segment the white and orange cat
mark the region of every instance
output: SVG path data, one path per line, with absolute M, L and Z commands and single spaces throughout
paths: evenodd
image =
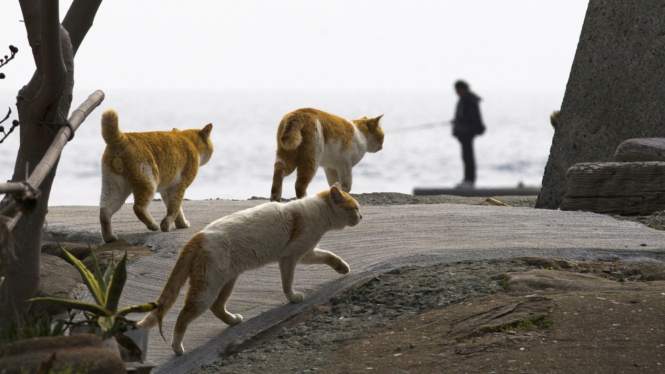
M 163 305 L 165 314 L 170 310 L 178 297 L 180 290 L 189 277 L 189 286 L 183 307 L 177 319 L 172 340 L 172 348 L 176 354 L 183 354 L 182 340 L 188 325 L 209 308 L 215 316 L 228 325 L 235 325 L 243 321 L 242 315 L 228 313 L 226 305 L 239 275 L 245 271 L 258 268 L 273 262 L 279 262 L 283 291 L 288 302 L 297 303 L 303 300 L 303 294 L 293 290 L 292 286 L 296 264 L 326 264 L 342 275 L 350 272 L 349 266 L 337 255 L 315 247 L 327 231 L 357 225 L 361 219 L 358 203 L 349 195 L 342 191 L 339 184 L 335 184 L 330 189 L 313 196 L 283 204 L 272 202 L 231 214 L 213 222 L 194 236 L 185 244 L 157 301 Z M 153 327 L 157 322 L 156 313 L 150 313 L 139 323 L 139 327 Z
M 202 129 L 162 131 L 150 132 L 124 133 L 119 130 L 117 113 L 113 110 L 103 112 L 101 124 L 103 138 L 107 145 L 102 158 L 102 189 L 100 201 L 100 220 L 103 240 L 108 243 L 117 240 L 117 236 L 113 233 L 111 222 L 112 215 L 119 210 L 129 195 L 133 193 L 134 197 L 133 209 L 137 217 L 152 231 L 162 230 L 168 232 L 173 222 L 177 228 L 189 228 L 189 223 L 185 218 L 181 205 L 186 188 L 194 181 L 198 171 L 198 167 L 208 162 L 213 152 L 213 146 L 210 139 L 212 124 L 208 124 Z M 159 225 L 148 212 L 147 208 L 156 192 L 160 193 L 168 212 Z
M 324 168 L 329 186 L 339 181 L 343 191 L 350 192 L 352 185 L 352 167 L 360 161 L 366 152 L 374 153 L 381 150 L 384 138 L 384 133 L 380 125 L 381 116 L 369 119 L 365 117 L 354 120 L 347 120 L 316 109 L 307 108 L 296 110 L 284 116 L 279 125 L 277 133 L 277 147 L 270 201 L 281 201 L 283 179 L 297 169 L 295 188 L 297 198 L 306 197 L 306 189 L 320 167 Z

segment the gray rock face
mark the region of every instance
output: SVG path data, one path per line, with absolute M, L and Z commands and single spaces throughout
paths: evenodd
M 64 260 L 56 256 L 42 253 L 40 268 L 40 280 L 38 288 L 35 293 L 35 297 L 52 297 L 66 299 L 74 299 L 79 291 L 79 286 L 82 282 L 81 276 L 75 268 Z M 65 312 L 65 308 L 48 303 L 41 302 L 32 304 L 31 312 L 47 312 L 52 315 Z
M 558 126 L 554 136 L 540 194 L 535 207 L 555 209 L 561 204 L 566 188 L 565 173 L 574 163 L 611 161 L 616 148 L 623 141 L 630 138 L 665 137 L 665 3 L 657 0 L 647 0 L 638 2 L 618 0 L 590 0 L 583 27 L 561 109 Z M 543 119 L 549 114 L 543 112 Z M 561 27 L 566 24 L 562 19 Z

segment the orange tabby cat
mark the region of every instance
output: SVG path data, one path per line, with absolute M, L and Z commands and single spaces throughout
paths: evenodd
M 189 227 L 189 223 L 185 218 L 181 206 L 186 188 L 192 183 L 196 176 L 199 166 L 208 162 L 213 152 L 213 146 L 210 139 L 212 124 L 208 124 L 202 129 L 162 131 L 134 133 L 124 133 L 119 130 L 117 113 L 113 110 L 106 110 L 102 116 L 102 135 L 107 145 L 102 158 L 102 189 L 100 203 L 100 220 L 103 240 L 108 243 L 117 240 L 111 225 L 111 216 L 119 210 L 129 195 L 133 192 L 134 198 L 133 208 L 137 217 L 152 231 L 162 230 L 168 232 L 173 221 L 178 229 Z M 146 210 L 156 192 L 160 193 L 168 212 L 159 225 Z
M 381 150 L 384 138 L 384 133 L 380 126 L 381 116 L 369 119 L 365 117 L 350 121 L 315 109 L 308 108 L 296 110 L 285 115 L 279 125 L 277 133 L 277 147 L 270 201 L 281 201 L 283 179 L 297 168 L 297 177 L 295 185 L 297 199 L 305 197 L 307 188 L 320 166 L 324 168 L 329 186 L 339 182 L 343 191 L 350 192 L 352 184 L 352 167 L 360 161 L 366 152 L 374 153 Z

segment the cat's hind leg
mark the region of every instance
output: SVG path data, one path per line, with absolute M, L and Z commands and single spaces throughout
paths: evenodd
M 299 161 L 297 168 L 297 176 L 295 186 L 296 193 L 296 197 L 299 199 L 303 198 L 307 196 L 307 188 L 309 184 L 312 180 L 315 175 L 318 166 L 312 156 L 307 158 L 303 157 Z
M 343 191 L 347 193 L 351 191 L 352 183 L 352 165 L 345 165 L 345 166 L 338 168 L 337 171 L 340 180 L 339 181 L 341 185 Z
M 340 274 L 347 274 L 350 272 L 350 268 L 348 264 L 342 259 L 338 256 L 331 252 L 317 248 L 315 248 L 308 252 L 301 258 L 299 262 L 303 264 L 324 264 L 329 266 L 333 269 Z
M 340 182 L 339 176 L 336 169 L 327 167 L 324 169 L 326 176 L 327 181 L 329 186 L 333 186 L 336 182 Z
M 293 292 L 293 285 L 294 273 L 295 267 L 298 262 L 298 257 L 290 256 L 280 259 L 279 264 L 281 278 L 283 291 L 288 301 L 292 303 L 297 303 L 301 302 L 304 298 L 304 294 L 299 292 Z
M 271 191 L 270 201 L 274 201 L 281 202 L 283 179 L 295 170 L 295 161 L 294 163 L 295 152 L 278 150 L 274 166 L 273 181 Z
M 227 324 L 232 326 L 237 324 L 243 321 L 242 315 L 229 313 L 226 309 L 226 304 L 232 293 L 237 277 L 225 283 L 216 300 L 210 308 L 211 312 L 218 318 L 223 322 Z
M 196 274 L 192 273 L 189 280 L 190 284 L 185 300 L 184 305 L 179 314 L 176 323 L 172 339 L 172 349 L 176 354 L 181 355 L 185 352 L 182 343 L 185 333 L 190 323 L 202 314 L 213 305 L 219 293 L 219 288 L 206 284 L 205 270 Z
M 134 202 L 133 209 L 135 214 L 140 221 L 144 223 L 149 230 L 154 231 L 159 231 L 159 226 L 157 223 L 147 210 L 147 208 L 152 200 L 156 191 L 156 183 L 151 179 L 146 178 L 135 181 L 133 187 Z M 149 173 L 150 168 L 147 168 Z
M 166 232 L 170 231 L 171 222 L 175 222 L 176 228 L 187 228 L 191 226 L 185 218 L 181 205 L 184 197 L 185 190 L 187 186 L 180 184 L 180 185 L 160 191 L 165 205 L 167 209 L 167 213 L 160 224 L 161 231 Z
M 111 218 L 122 206 L 132 191 L 130 184 L 125 180 L 123 176 L 114 173 L 102 162 L 102 190 L 100 200 L 100 213 L 99 217 L 100 221 L 103 240 L 107 243 L 117 240 L 117 235 L 114 234 L 112 229 Z

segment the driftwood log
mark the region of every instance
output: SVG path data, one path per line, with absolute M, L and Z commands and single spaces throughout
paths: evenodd
M 622 142 L 617 148 L 612 161 L 621 162 L 657 161 L 661 161 L 665 162 L 665 138 L 638 138 L 636 139 L 629 139 Z
M 649 162 L 630 162 L 584 163 L 576 164 L 569 168 L 566 175 L 567 189 L 563 202 L 560 207 L 563 210 L 576 210 L 627 215 L 644 215 L 665 209 L 665 162 L 651 161 Z

